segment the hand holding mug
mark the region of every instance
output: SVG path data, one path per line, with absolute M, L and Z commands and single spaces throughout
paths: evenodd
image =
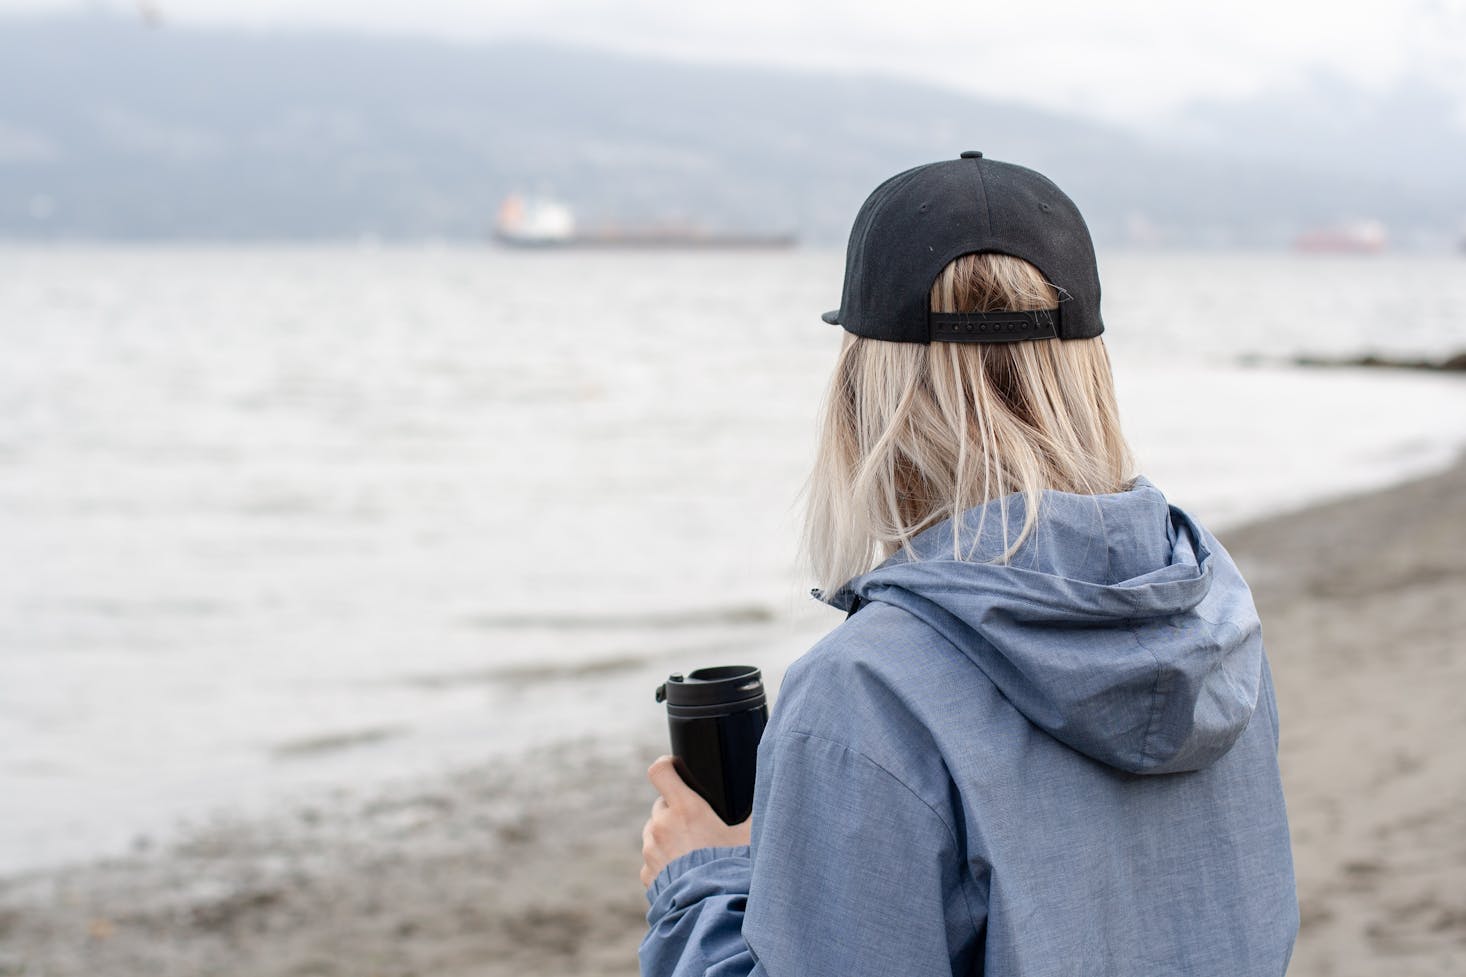
M 684 782 L 678 773 L 671 755 L 662 755 L 648 768 L 648 778 L 659 793 L 642 833 L 644 862 L 640 876 L 643 887 L 648 887 L 665 866 L 677 857 L 700 848 L 745 845 L 750 841 L 751 817 L 735 825 L 727 825 L 706 800 Z

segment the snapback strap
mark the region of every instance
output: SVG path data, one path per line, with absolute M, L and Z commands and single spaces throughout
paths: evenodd
M 962 342 L 1006 342 L 1050 338 L 1058 338 L 1059 308 L 1035 311 L 972 313 L 928 313 L 931 341 Z

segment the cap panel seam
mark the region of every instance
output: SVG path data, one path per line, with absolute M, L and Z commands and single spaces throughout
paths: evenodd
M 974 189 L 981 198 L 983 204 L 986 223 L 986 236 L 991 237 L 993 233 L 991 210 L 986 184 L 982 169 L 983 160 L 980 158 L 970 160 L 974 165 L 975 175 Z
M 982 171 L 983 167 L 981 158 L 974 160 L 977 167 L 978 173 L 978 180 L 982 190 L 983 199 L 987 223 L 987 232 L 990 237 L 995 235 L 995 231 L 992 218 L 990 198 L 987 192 L 985 178 Z

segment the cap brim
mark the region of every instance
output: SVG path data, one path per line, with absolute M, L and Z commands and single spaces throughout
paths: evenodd
M 826 323 L 838 325 L 840 324 L 839 313 L 839 309 L 824 312 L 821 317 Z

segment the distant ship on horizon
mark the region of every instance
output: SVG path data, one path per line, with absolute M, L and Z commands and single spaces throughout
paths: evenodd
M 1300 234 L 1294 239 L 1293 246 L 1296 251 L 1314 253 L 1338 253 L 1369 254 L 1378 253 L 1384 250 L 1388 241 L 1388 235 L 1384 224 L 1375 220 L 1357 220 L 1308 230 Z
M 585 229 L 579 228 L 571 207 L 550 197 L 511 193 L 502 201 L 494 226 L 493 238 L 504 245 L 525 248 L 565 248 L 572 247 L 698 249 L 709 248 L 760 249 L 790 248 L 798 242 L 794 232 L 756 233 L 712 231 L 694 225 L 661 223 L 638 226 L 609 225 Z

